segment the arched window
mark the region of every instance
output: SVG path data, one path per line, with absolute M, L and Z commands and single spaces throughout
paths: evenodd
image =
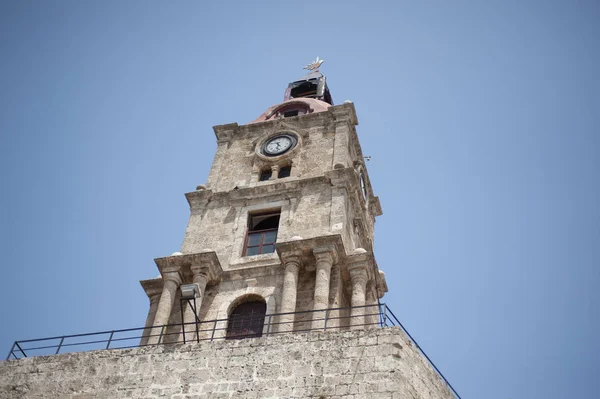
M 273 116 L 276 118 L 285 118 L 290 117 L 307 114 L 311 112 L 310 108 L 308 105 L 301 103 L 293 103 L 279 108 L 274 112 Z
M 229 316 L 226 337 L 228 339 L 238 339 L 256 337 L 262 336 L 263 327 L 266 313 L 266 302 L 257 296 L 252 298 L 236 306 L 231 312 Z

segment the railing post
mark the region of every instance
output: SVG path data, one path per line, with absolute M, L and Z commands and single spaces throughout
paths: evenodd
M 162 337 L 164 332 L 165 325 L 164 324 L 161 328 L 160 335 L 159 333 L 159 338 L 157 344 L 161 344 Z
M 13 350 L 14 352 L 14 348 L 16 344 L 16 341 L 15 341 L 12 346 L 10 351 L 6 359 L 6 360 L 10 360 L 10 356 L 13 355 L 16 359 L 16 355 L 15 357 Z
M 61 339 L 56 351 L 55 354 L 58 354 L 60 350 L 65 338 L 64 339 L 64 335 Z
M 114 334 L 114 330 L 112 330 L 110 335 L 105 349 L 109 349 L 111 342 L 112 339 Z
M 267 326 L 266 336 L 269 336 L 271 324 L 271 319 L 272 315 L 268 315 L 268 319 Z
M 193 308 L 195 324 L 196 335 L 197 339 L 197 343 L 199 343 L 199 332 L 198 319 L 196 303 L 196 298 L 195 296 L 193 300 L 194 302 L 194 308 Z
M 15 344 L 19 350 L 23 355 L 25 357 L 27 357 L 26 353 L 24 351 L 19 344 L 18 341 L 15 341 Z
M 387 327 L 387 316 L 386 312 L 387 308 L 387 305 L 383 304 L 382 327 Z
M 181 323 L 182 328 L 183 342 L 185 345 L 186 341 L 185 326 L 185 322 L 183 302 L 185 300 L 181 299 L 180 300 L 180 307 L 181 317 L 182 325 Z M 188 305 L 189 303 L 189 298 L 188 300 Z
M 324 330 L 322 331 L 326 331 L 327 327 L 328 316 L 329 314 L 329 309 L 327 309 L 325 310 L 324 323 Z
M 219 320 L 215 320 L 215 323 L 214 321 L 212 332 L 210 341 L 212 342 L 214 338 L 216 328 L 218 321 Z

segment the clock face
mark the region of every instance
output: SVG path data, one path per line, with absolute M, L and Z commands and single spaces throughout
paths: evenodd
M 262 151 L 264 155 L 271 156 L 275 156 L 280 155 L 286 152 L 295 146 L 297 140 L 294 136 L 286 134 L 282 134 L 271 138 L 263 145 Z

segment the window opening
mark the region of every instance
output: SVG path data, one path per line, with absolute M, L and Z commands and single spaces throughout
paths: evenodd
M 226 337 L 228 339 L 237 339 L 254 337 L 258 337 L 262 336 L 264 322 L 266 311 L 266 303 L 262 300 L 254 300 L 252 301 L 243 302 L 234 309 L 229 316 L 228 321 Z
M 285 178 L 290 176 L 291 174 L 291 165 L 289 165 L 287 166 L 282 167 L 279 169 L 278 178 Z
M 283 115 L 285 117 L 290 117 L 297 116 L 299 114 L 299 110 L 297 108 L 296 110 L 292 110 L 284 112 Z
M 274 115 L 278 118 L 284 117 L 284 118 L 307 114 L 310 113 L 310 108 L 304 104 L 296 103 L 289 105 L 279 108 Z
M 272 171 L 270 168 L 262 171 L 261 170 L 259 181 L 266 181 L 270 179 L 272 175 Z
M 279 212 L 274 212 L 269 214 L 251 215 L 249 218 L 249 222 L 248 231 L 245 243 L 244 252 L 244 256 L 248 256 L 271 253 L 275 252 L 275 242 L 276 242 L 280 216 Z
M 291 90 L 291 98 L 308 97 L 312 97 L 316 96 L 318 87 L 318 81 L 303 81 L 305 82 L 300 82 L 294 85 Z

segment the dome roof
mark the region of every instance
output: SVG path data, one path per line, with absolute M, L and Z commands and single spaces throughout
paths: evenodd
M 278 112 L 278 111 L 291 108 L 303 108 L 308 110 L 308 113 L 322 112 L 327 110 L 331 106 L 329 103 L 319 100 L 311 98 L 294 98 L 269 107 L 261 116 L 249 123 L 256 123 L 272 119 Z

